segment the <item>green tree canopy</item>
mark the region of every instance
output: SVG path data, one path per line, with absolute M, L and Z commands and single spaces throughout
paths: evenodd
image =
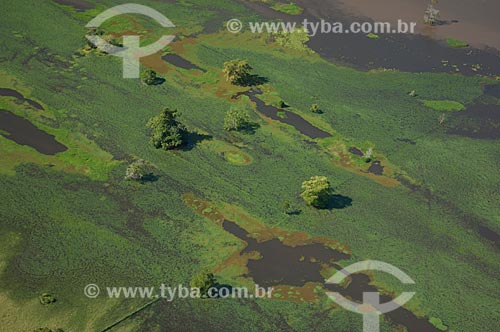
M 150 165 L 144 160 L 140 159 L 133 162 L 127 167 L 126 172 L 125 179 L 128 180 L 140 181 L 145 179 L 149 174 Z
M 226 80 L 236 85 L 247 85 L 249 82 L 249 78 L 251 77 L 250 73 L 253 68 L 249 64 L 247 60 L 235 59 L 224 63 L 224 67 L 223 72 L 225 76 Z
M 310 107 L 310 111 L 314 113 L 319 114 L 323 113 L 321 109 L 318 104 L 312 104 Z
M 308 33 L 305 29 L 297 29 L 293 32 L 287 31 L 281 31 L 274 34 L 273 35 L 275 42 L 282 47 L 287 48 L 303 51 L 308 53 L 312 53 L 311 49 L 308 48 L 307 43 L 310 39 Z
M 333 190 L 329 181 L 326 176 L 314 176 L 309 180 L 302 183 L 302 189 L 305 191 L 300 195 L 308 205 L 318 208 L 326 208 L 330 199 Z
M 211 273 L 207 270 L 205 270 L 197 274 L 191 279 L 190 286 L 194 288 L 198 288 L 200 289 L 200 293 L 203 297 L 207 297 L 209 295 L 208 292 L 210 288 L 217 286 L 217 282 L 215 277 L 213 273 Z
M 228 111 L 227 112 L 224 121 L 224 129 L 228 131 L 236 130 L 237 131 L 243 129 L 249 125 L 250 123 L 250 118 L 248 114 L 243 110 L 236 109 L 232 109 Z
M 160 114 L 150 119 L 147 124 L 147 127 L 151 129 L 150 138 L 151 143 L 158 149 L 168 150 L 177 148 L 183 145 L 186 141 L 187 131 L 184 125 L 177 121 L 177 110 L 170 110 L 169 108 L 165 108 Z
M 157 79 L 157 74 L 154 70 L 148 69 L 146 70 L 144 70 L 141 74 L 141 81 L 146 84 L 149 85 L 151 85 L 155 83 Z

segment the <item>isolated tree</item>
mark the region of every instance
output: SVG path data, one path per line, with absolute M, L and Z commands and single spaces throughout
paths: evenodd
M 154 70 L 148 69 L 146 70 L 144 70 L 141 74 L 141 81 L 146 84 L 148 85 L 152 85 L 156 82 L 157 78 L 157 74 Z
M 214 275 L 214 274 L 209 272 L 208 270 L 205 270 L 195 275 L 191 280 L 190 285 L 192 288 L 196 288 L 200 289 L 200 293 L 202 297 L 206 297 L 210 294 L 208 294 L 209 289 L 218 285 L 218 284 Z
M 288 201 L 283 201 L 281 206 L 283 213 L 287 215 L 298 214 L 301 212 L 298 208 L 294 206 Z
M 125 180 L 129 180 L 140 181 L 144 180 L 150 173 L 148 172 L 149 168 L 149 164 L 144 160 L 140 159 L 133 162 L 127 167 L 126 171 Z
M 326 208 L 330 199 L 333 189 L 332 191 L 331 185 L 328 180 L 326 176 L 314 176 L 309 180 L 302 183 L 302 189 L 305 191 L 300 195 L 308 205 L 318 208 Z
M 253 68 L 249 64 L 247 60 L 235 59 L 224 63 L 223 73 L 224 73 L 226 80 L 230 82 L 235 85 L 247 85 L 249 82 L 251 77 L 250 73 Z
M 42 293 L 39 297 L 40 303 L 44 305 L 52 304 L 56 302 L 57 300 L 52 294 L 46 293 Z
M 425 11 L 424 16 L 424 23 L 430 25 L 435 25 L 439 22 L 440 18 L 440 11 L 435 8 L 434 9 L 434 4 L 438 3 L 436 2 L 438 1 L 432 0 L 432 3 L 430 3 Z
M 445 122 L 446 120 L 446 115 L 444 113 L 440 115 L 438 119 L 438 122 L 441 127 Z
M 150 142 L 158 149 L 168 150 L 178 148 L 184 144 L 187 136 L 187 131 L 184 125 L 177 121 L 177 110 L 170 110 L 169 108 L 165 108 L 160 114 L 150 119 L 147 124 L 147 127 L 151 129 L 150 138 Z
M 368 163 L 372 161 L 373 155 L 373 149 L 371 146 L 364 154 L 365 161 Z
M 310 111 L 317 114 L 321 114 L 322 112 L 322 111 L 319 106 L 318 104 L 312 104 L 310 107 Z
M 278 102 L 278 107 L 281 108 L 285 108 L 289 107 L 287 103 L 285 101 L 281 100 Z
M 228 131 L 232 131 L 234 130 L 236 131 L 241 130 L 248 126 L 250 122 L 250 118 L 248 114 L 243 110 L 236 109 L 232 109 L 232 110 L 227 111 L 224 121 L 224 129 Z
M 282 204 L 282 209 L 285 214 L 289 214 L 289 212 L 291 209 L 291 205 L 288 201 L 284 201 Z

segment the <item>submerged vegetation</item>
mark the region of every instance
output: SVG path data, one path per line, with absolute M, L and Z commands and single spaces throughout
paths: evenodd
M 304 9 L 296 4 L 294 3 L 286 3 L 276 2 L 271 8 L 277 11 L 282 12 L 286 14 L 293 15 L 301 15 Z

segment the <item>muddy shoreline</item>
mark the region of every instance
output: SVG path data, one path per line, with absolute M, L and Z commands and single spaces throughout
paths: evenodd
M 266 287 L 282 285 L 301 287 L 311 282 L 322 284 L 325 291 L 336 291 L 356 302 L 361 303 L 363 299 L 363 292 L 380 292 L 377 288 L 371 284 L 371 278 L 364 274 L 355 274 L 350 276 L 350 281 L 347 286 L 343 287 L 337 285 L 325 284 L 325 279 L 321 274 L 322 265 L 327 264 L 341 271 L 341 267 L 334 262 L 346 259 L 350 256 L 318 243 L 294 246 L 287 246 L 276 238 L 261 242 L 254 238 L 244 229 L 232 221 L 224 220 L 222 225 L 224 229 L 246 243 L 246 247 L 241 251 L 239 255 L 258 253 L 258 259 L 249 259 L 247 266 L 249 271 L 247 277 L 251 277 L 255 283 Z M 405 326 L 408 332 L 430 332 L 439 331 L 425 318 L 420 318 L 405 308 L 400 308 L 385 315 L 392 323 Z M 381 303 L 389 302 L 393 299 L 385 294 L 380 296 Z

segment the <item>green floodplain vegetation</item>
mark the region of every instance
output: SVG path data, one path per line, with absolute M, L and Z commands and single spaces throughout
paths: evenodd
M 463 41 L 457 39 L 451 38 L 449 38 L 446 40 L 448 45 L 452 47 L 459 48 L 469 47 L 469 44 Z
M 310 50 L 275 42 L 272 38 L 244 33 L 236 35 L 224 31 L 205 33 L 205 25 L 222 13 L 248 21 L 259 17 L 234 0 L 140 1 L 167 15 L 178 28 L 163 30 L 142 16 L 124 15 L 110 20 L 101 29 L 115 39 L 130 31 L 143 35 L 144 45 L 167 33 L 179 36 L 164 52 L 177 54 L 202 69 L 183 69 L 161 60 L 162 51 L 142 60 L 143 69 L 154 69 L 165 82 L 157 85 L 145 85 L 138 80 L 122 79 L 122 59 L 85 49 L 85 24 L 99 12 L 117 3 L 105 0 L 85 11 L 47 1 L 2 1 L 0 87 L 13 89 L 44 106 L 41 111 L 11 97 L 0 97 L 0 109 L 25 118 L 69 149 L 49 156 L 0 136 L 0 331 L 31 331 L 45 327 L 67 331 L 101 331 L 146 304 L 146 299 L 86 299 L 82 290 L 89 282 L 104 286 L 188 285 L 194 275 L 207 269 L 214 272 L 218 281 L 235 286 L 254 286 L 240 260 L 230 260 L 245 244 L 214 222 L 227 217 L 247 230 L 272 234 L 300 234 L 305 238 L 322 237 L 334 242 L 351 257 L 337 263 L 342 267 L 366 259 L 378 259 L 399 267 L 418 282 L 413 286 L 416 296 L 404 307 L 441 329 L 466 332 L 500 330 L 498 307 L 500 255 L 496 246 L 476 232 L 476 223 L 491 230 L 499 230 L 500 141 L 475 139 L 448 134 L 442 123 L 472 104 L 485 98 L 480 84 L 493 82 L 492 78 L 430 73 L 409 73 L 392 70 L 361 71 L 327 62 Z M 217 330 L 260 331 L 362 330 L 362 317 L 333 305 L 325 296 L 289 298 L 286 288 L 271 299 L 247 300 L 184 300 L 155 304 L 123 322 L 111 331 Z M 286 109 L 331 135 L 313 140 L 292 127 L 262 115 L 248 96 L 231 97 L 249 88 L 226 83 L 222 70 L 225 61 L 246 59 L 255 73 L 264 78 L 258 98 L 270 105 L 286 104 Z M 165 108 L 178 110 L 178 117 L 189 133 L 189 145 L 168 152 L 150 145 L 146 123 Z M 327 176 L 335 193 L 353 201 L 347 208 L 315 209 L 301 200 L 301 184 L 314 176 Z M 256 125 L 252 132 L 224 130 L 224 119 L 229 109 L 243 110 Z M 147 161 L 156 177 L 155 181 L 140 182 L 123 180 L 128 164 L 139 159 Z M 391 276 L 375 273 L 371 281 L 389 295 L 408 290 Z M 368 152 L 386 168 L 383 175 L 370 174 L 366 160 L 348 152 L 351 147 Z M 302 8 L 273 1 L 272 8 L 293 14 Z M 402 330 L 383 318 L 381 331 Z M 282 213 L 284 201 L 301 213 Z M 322 114 L 309 111 L 313 104 L 320 105 Z M 326 279 L 336 271 L 327 268 Z M 487 102 L 500 103 L 492 97 Z

